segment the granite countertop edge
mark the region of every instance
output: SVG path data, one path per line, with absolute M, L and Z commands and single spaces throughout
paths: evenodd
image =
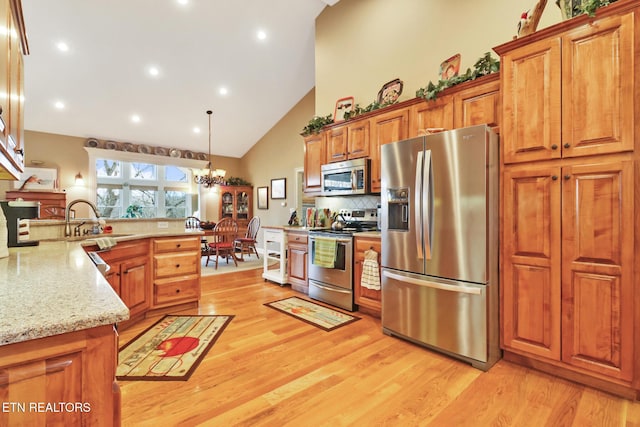
M 37 246 L 10 248 L 8 257 L 0 259 L 0 346 L 7 345 L 120 322 L 129 319 L 129 310 L 95 266 L 82 246 L 95 244 L 95 239 L 88 238 L 83 240 L 71 241 L 62 240 L 50 241 L 43 241 Z M 137 234 L 114 237 L 116 242 L 156 237 L 184 236 L 204 234 L 198 231 L 190 232 L 164 232 Z

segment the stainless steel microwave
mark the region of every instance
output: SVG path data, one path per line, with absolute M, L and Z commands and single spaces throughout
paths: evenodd
M 368 194 L 370 190 L 369 178 L 370 164 L 370 160 L 362 158 L 353 160 L 326 164 L 321 166 L 321 175 L 322 195 L 327 196 L 354 195 Z

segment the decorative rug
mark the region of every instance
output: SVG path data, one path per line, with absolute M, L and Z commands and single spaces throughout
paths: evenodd
M 120 380 L 188 380 L 202 360 L 234 316 L 230 315 L 200 315 L 186 316 L 166 315 L 120 349 L 116 377 Z
M 355 316 L 350 315 L 307 300 L 296 297 L 290 297 L 288 298 L 263 304 L 269 307 L 308 323 L 326 331 L 330 331 L 361 319 Z

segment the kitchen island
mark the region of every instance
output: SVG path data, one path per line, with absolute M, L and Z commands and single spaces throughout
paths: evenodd
M 118 345 L 117 333 L 114 325 L 129 319 L 130 311 L 107 280 L 98 270 L 86 252 L 96 245 L 96 240 L 87 238 L 80 240 L 41 241 L 39 246 L 10 248 L 9 257 L 0 259 L 0 385 L 0 392 L 3 396 L 3 405 L 0 414 L 0 425 L 64 425 L 103 426 L 120 425 L 120 391 L 115 379 Z M 193 240 L 199 245 L 199 232 L 171 232 L 161 233 L 135 234 L 115 237 L 116 248 L 142 241 L 147 242 L 147 247 L 160 246 L 158 253 L 163 257 L 164 245 L 179 239 L 179 244 Z M 200 254 L 197 250 L 193 258 L 199 267 Z M 151 259 L 153 252 L 148 251 L 145 257 Z M 151 288 L 151 280 L 143 285 Z

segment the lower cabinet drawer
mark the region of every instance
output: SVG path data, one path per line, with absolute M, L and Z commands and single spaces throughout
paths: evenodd
M 198 270 L 200 258 L 200 253 L 195 254 L 188 252 L 183 253 L 175 253 L 154 255 L 154 277 L 159 278 L 180 275 L 196 274 Z
M 182 302 L 195 301 L 199 299 L 200 291 L 200 277 L 196 275 L 197 276 L 187 276 L 178 278 L 174 278 L 166 280 L 156 280 L 154 283 L 154 302 L 153 300 L 154 306 L 168 304 L 172 304 Z

